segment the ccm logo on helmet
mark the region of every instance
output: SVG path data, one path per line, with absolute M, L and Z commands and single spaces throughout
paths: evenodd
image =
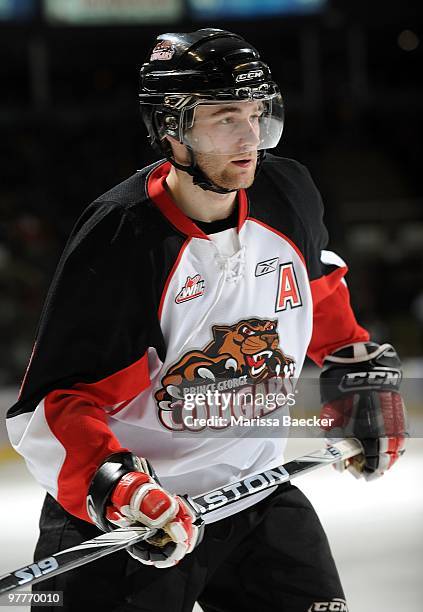
M 249 80 L 255 79 L 263 76 L 263 70 L 259 69 L 261 70 L 253 70 L 246 73 L 242 73 L 237 75 L 235 81 L 236 82 L 243 82 Z
M 347 604 L 346 604 L 345 600 L 339 598 L 335 598 L 330 602 L 317 602 L 312 605 L 308 610 L 308 612 L 348 612 Z

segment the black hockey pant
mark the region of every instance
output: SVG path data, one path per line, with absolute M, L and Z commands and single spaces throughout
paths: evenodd
M 72 612 L 95 610 L 99 612 L 191 612 L 195 602 L 199 602 L 205 612 L 305 612 L 316 610 L 347 610 L 343 603 L 344 595 L 326 536 L 315 512 L 307 498 L 294 486 L 288 482 L 259 503 L 237 514 L 207 526 L 202 543 L 176 566 L 168 569 L 159 569 L 141 564 L 123 550 L 79 568 L 34 585 L 33 590 L 55 590 L 64 592 L 64 608 L 34 607 L 33 612 L 61 610 Z M 35 553 L 36 561 L 58 551 L 71 547 L 100 534 L 97 528 L 66 513 L 52 497 L 47 494 L 40 520 L 40 536 Z M 329 602 L 338 598 L 343 601 L 326 606 L 321 602 Z

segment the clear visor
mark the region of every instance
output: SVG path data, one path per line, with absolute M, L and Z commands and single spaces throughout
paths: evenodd
M 273 148 L 278 144 L 283 130 L 284 114 L 282 98 L 279 94 L 269 99 L 227 102 L 201 103 L 186 113 L 185 124 L 182 135 L 182 142 L 192 148 L 194 152 L 217 155 L 237 155 L 250 154 L 260 150 Z

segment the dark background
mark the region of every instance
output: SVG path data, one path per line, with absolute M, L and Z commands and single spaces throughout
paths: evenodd
M 89 27 L 48 26 L 39 7 L 34 19 L 23 23 L 0 23 L 0 385 L 14 385 L 20 381 L 28 361 L 42 304 L 59 256 L 75 220 L 90 201 L 155 158 L 146 141 L 137 106 L 138 70 L 158 32 L 189 31 L 204 27 L 221 27 L 242 34 L 262 52 L 282 90 L 286 104 L 286 127 L 277 153 L 305 162 L 322 193 L 326 206 L 326 221 L 331 234 L 331 247 L 350 263 L 348 281 L 359 321 L 370 328 L 375 340 L 393 342 L 403 357 L 421 356 L 423 333 L 423 183 L 422 179 L 423 63 L 422 3 L 418 1 L 334 0 L 321 15 L 232 21 L 194 22 L 186 17 L 175 24 Z

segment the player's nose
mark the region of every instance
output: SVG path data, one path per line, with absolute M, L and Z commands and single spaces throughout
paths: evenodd
M 241 129 L 239 135 L 239 140 L 242 145 L 245 146 L 256 149 L 260 141 L 259 130 L 257 126 L 252 124 L 250 121 L 247 120 L 242 123 Z

